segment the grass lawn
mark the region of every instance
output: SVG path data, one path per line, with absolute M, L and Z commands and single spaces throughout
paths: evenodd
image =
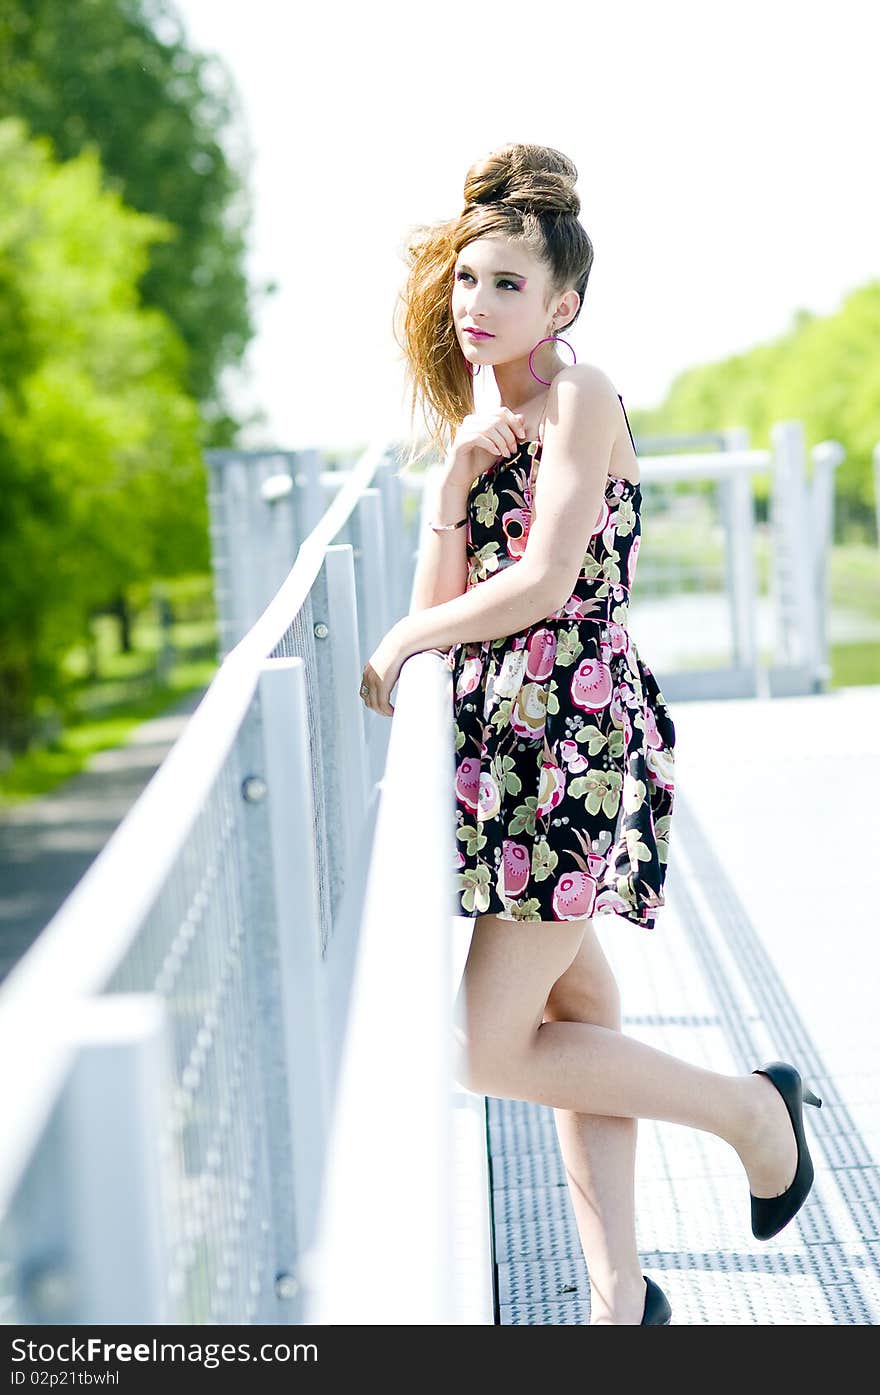
M 4 807 L 47 792 L 83 768 L 95 752 L 124 745 L 132 730 L 145 720 L 160 715 L 187 694 L 208 687 L 216 671 L 216 630 L 210 577 L 194 577 L 163 584 L 177 616 L 169 631 L 171 647 L 166 665 L 157 662 L 163 638 L 154 606 L 146 605 L 132 624 L 132 650 L 125 654 L 120 648 L 118 623 L 110 616 L 97 616 L 92 625 L 92 646 L 76 646 L 66 655 L 64 669 L 74 717 L 61 728 L 45 710 L 49 728 L 46 738 L 12 759 L 0 773 L 0 812 Z

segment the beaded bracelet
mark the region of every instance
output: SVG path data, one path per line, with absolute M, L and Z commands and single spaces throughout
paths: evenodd
M 450 531 L 463 526 L 467 523 L 467 516 L 461 520 L 451 525 L 437 525 L 430 523 L 429 525 L 434 532 Z

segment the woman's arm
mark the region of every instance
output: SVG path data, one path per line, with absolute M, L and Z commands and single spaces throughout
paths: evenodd
M 410 614 L 434 607 L 465 592 L 467 579 L 466 527 L 438 533 L 426 526 L 420 546 L 412 592 Z M 459 480 L 451 479 L 445 466 L 440 475 L 428 515 L 430 521 L 439 524 L 455 523 L 466 515 L 469 486 Z
M 405 656 L 433 648 L 449 649 L 453 644 L 490 640 L 518 633 L 547 616 L 561 604 L 558 578 L 540 575 L 529 562 L 526 552 L 520 560 L 505 567 L 502 571 L 475 585 L 468 591 L 444 603 L 405 616 L 395 625 Z

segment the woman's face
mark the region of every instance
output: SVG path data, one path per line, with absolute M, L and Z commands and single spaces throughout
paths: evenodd
M 547 308 L 546 298 L 549 290 L 549 272 L 521 243 L 499 237 L 475 239 L 460 251 L 455 264 L 451 302 L 454 326 L 462 352 L 471 364 L 499 365 L 528 356 L 539 340 L 546 336 L 555 309 L 558 324 L 565 324 L 575 312 L 578 301 L 577 292 L 567 292 L 558 303 Z M 486 331 L 491 337 L 476 336 L 466 332 L 471 326 Z M 573 302 L 567 313 L 559 314 L 560 306 L 565 307 L 571 298 Z

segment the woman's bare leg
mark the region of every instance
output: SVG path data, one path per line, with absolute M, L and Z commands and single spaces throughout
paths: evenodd
M 590 1285 L 590 1325 L 640 1325 L 647 1291 L 637 1246 L 635 1216 L 635 1160 L 638 1125 L 637 1118 L 591 1114 L 556 1108 L 554 1117 Z M 620 991 L 591 921 L 584 922 L 584 936 L 573 962 L 552 987 L 544 1012 L 544 1021 L 570 1021 L 590 1023 L 618 1031 L 622 1030 Z
M 785 1103 L 771 1082 L 762 1075 L 733 1076 L 701 1068 L 605 1026 L 571 1021 L 542 1021 L 552 986 L 571 965 L 583 940 L 585 922 L 512 922 L 487 913 L 476 918 L 458 1005 L 460 1055 L 459 1078 L 471 1090 L 498 1097 L 527 1100 L 578 1113 L 628 1118 L 648 1117 L 709 1131 L 731 1144 L 746 1168 L 750 1191 L 756 1196 L 777 1196 L 789 1186 L 796 1170 L 797 1146 Z

